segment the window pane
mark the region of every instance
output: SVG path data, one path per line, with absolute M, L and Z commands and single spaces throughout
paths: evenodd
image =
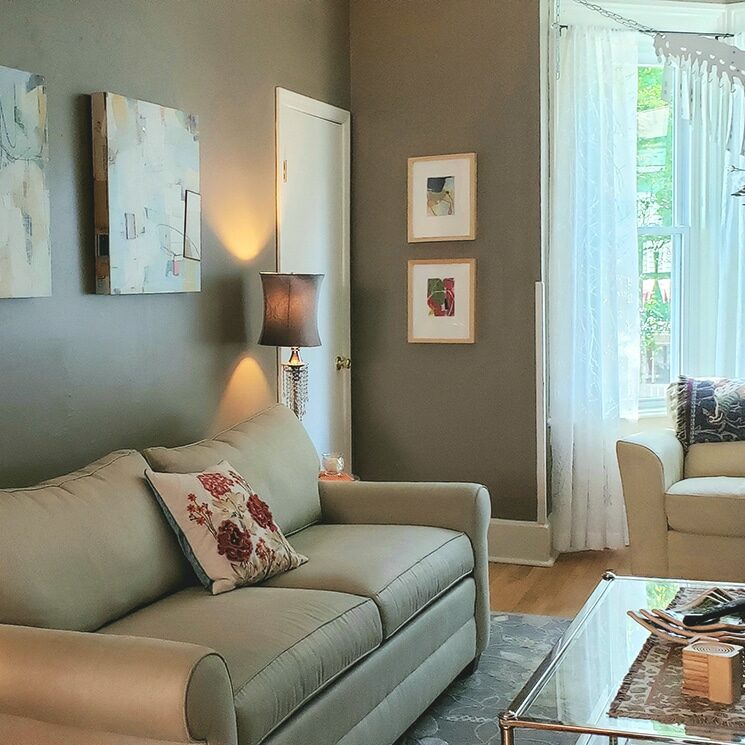
M 664 72 L 662 66 L 639 66 L 637 163 L 637 191 L 638 225 L 643 226 L 673 226 L 673 119 L 670 106 L 663 98 Z
M 664 399 L 666 388 L 672 378 L 671 331 L 673 280 L 673 236 L 655 236 L 643 235 L 639 237 L 641 333 L 641 399 Z

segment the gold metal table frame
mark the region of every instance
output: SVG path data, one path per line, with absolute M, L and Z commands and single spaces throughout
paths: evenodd
M 720 587 L 744 587 L 733 583 L 723 583 L 691 582 L 679 580 L 627 577 L 619 577 L 612 572 L 608 571 L 564 634 L 510 705 L 509 709 L 498 716 L 502 745 L 514 745 L 516 731 L 522 729 L 547 732 L 551 731 L 606 738 L 611 745 L 616 745 L 620 740 L 649 741 L 671 743 L 678 745 L 743 745 L 745 741 L 745 732 L 720 732 L 709 735 L 697 734 L 675 734 L 662 732 L 636 731 L 633 726 L 628 726 L 629 719 L 619 720 L 619 726 L 615 727 L 606 720 L 603 726 L 589 723 L 578 724 L 540 719 L 530 716 L 530 708 L 555 672 L 567 652 L 615 583 L 621 580 L 626 582 L 671 583 L 682 585 L 708 585 Z

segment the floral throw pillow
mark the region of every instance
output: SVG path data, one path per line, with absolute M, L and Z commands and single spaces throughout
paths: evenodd
M 253 490 L 250 485 L 226 460 L 205 472 L 185 474 L 160 473 L 147 468 L 145 475 L 177 536 L 183 550 L 204 586 L 215 595 L 240 587 L 258 583 L 270 577 L 297 567 L 308 560 L 294 550 L 274 521 L 270 508 Z

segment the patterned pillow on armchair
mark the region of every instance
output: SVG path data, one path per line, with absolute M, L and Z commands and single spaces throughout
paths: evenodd
M 681 376 L 678 381 L 672 385 L 672 400 L 676 422 L 676 434 L 686 451 L 692 444 L 740 441 L 745 441 L 745 379 L 709 378 L 694 378 Z

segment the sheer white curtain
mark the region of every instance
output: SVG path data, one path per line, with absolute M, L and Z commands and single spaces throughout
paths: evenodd
M 745 200 L 731 195 L 745 183 L 745 173 L 729 173 L 730 166 L 745 168 L 745 95 L 742 87 L 696 66 L 684 65 L 678 70 L 676 93 L 680 135 L 689 139 L 688 151 L 691 174 L 691 227 L 689 240 L 683 329 L 684 341 L 683 373 L 691 375 L 745 377 Z M 739 34 L 733 42 L 744 49 L 745 34 Z
M 638 252 L 636 228 L 636 165 L 638 73 L 637 34 L 630 32 L 578 27 L 564 32 L 561 44 L 561 74 L 554 99 L 556 110 L 553 149 L 551 227 L 548 267 L 549 402 L 555 547 L 560 551 L 621 547 L 626 541 L 626 520 L 615 451 L 622 419 L 637 416 L 640 354 Z

